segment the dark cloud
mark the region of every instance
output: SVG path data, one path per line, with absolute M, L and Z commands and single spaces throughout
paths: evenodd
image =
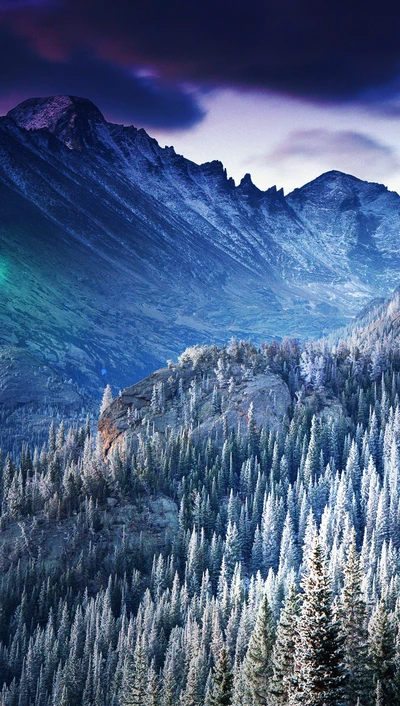
M 187 127 L 201 119 L 202 115 L 194 94 L 181 86 L 195 86 L 197 90 L 222 86 L 265 89 L 321 101 L 356 101 L 398 113 L 400 62 L 400 6 L 386 0 L 357 3 L 353 0 L 180 0 L 30 0 L 0 0 L 0 16 L 4 32 L 8 31 L 18 49 L 12 53 L 12 63 L 1 48 L 5 63 L 0 86 L 0 94 L 9 83 L 7 72 L 13 77 L 13 92 L 27 94 L 71 92 L 89 97 L 118 119 L 159 127 Z M 142 67 L 148 71 L 146 75 L 134 71 Z
M 18 10 L 22 8 L 39 7 L 46 6 L 54 8 L 55 4 L 54 0 L 0 0 L 0 11 L 13 11 Z
M 8 95 L 18 95 L 20 99 L 27 97 L 65 93 L 90 98 L 112 120 L 152 127 L 173 129 L 189 127 L 202 119 L 203 115 L 195 96 L 188 91 L 151 76 L 133 72 L 112 62 L 92 57 L 89 52 L 71 55 L 68 60 L 52 61 L 30 50 L 25 41 L 12 37 L 4 28 L 0 33 L 0 65 L 7 66 L 7 71 L 2 72 L 0 90 L 4 102 Z
M 366 0 L 362 4 L 350 0 L 233 0 L 107 0 L 66 0 L 61 5 L 56 1 L 52 12 L 11 13 L 14 30 L 25 34 L 41 54 L 50 58 L 58 51 L 68 54 L 90 47 L 102 60 L 115 62 L 122 66 L 145 65 L 157 70 L 161 75 L 180 81 L 265 88 L 320 100 L 348 100 L 357 98 L 370 89 L 393 79 L 399 72 L 400 48 L 400 5 L 387 0 Z
M 361 133 L 350 131 L 333 131 L 321 129 L 292 132 L 283 144 L 273 151 L 261 158 L 264 163 L 275 164 L 281 164 L 286 161 L 297 160 L 315 161 L 321 164 L 328 163 L 331 169 L 335 168 L 353 173 L 363 173 L 367 170 L 374 178 L 378 179 L 398 171 L 400 167 L 398 157 L 390 147 L 375 140 L 368 136 Z

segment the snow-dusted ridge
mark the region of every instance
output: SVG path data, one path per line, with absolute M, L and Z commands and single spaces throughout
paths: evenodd
M 382 185 L 371 184 L 333 170 L 286 196 L 274 187 L 261 192 L 247 174 L 236 187 L 219 160 L 199 165 L 177 154 L 172 147 L 163 148 L 142 129 L 110 124 L 90 101 L 68 95 L 27 100 L 0 119 L 0 195 L 4 206 L 0 214 L 0 244 L 9 264 L 7 286 L 3 291 L 2 340 L 34 347 L 63 370 L 95 391 L 105 385 L 102 369 L 117 388 L 129 384 L 194 342 L 225 341 L 233 334 L 259 341 L 277 336 L 318 336 L 348 322 L 369 299 L 386 295 L 398 284 L 400 267 L 400 197 Z M 11 277 L 11 271 L 25 274 Z

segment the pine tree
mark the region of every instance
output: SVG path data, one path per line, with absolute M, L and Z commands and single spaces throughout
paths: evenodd
M 112 389 L 110 384 L 106 384 L 108 385 L 105 387 L 100 408 L 100 417 L 102 414 L 108 406 L 112 403 L 113 399 L 112 393 Z
M 370 637 L 369 646 L 369 650 L 375 687 L 378 691 L 378 684 L 380 684 L 381 697 L 385 706 L 394 706 L 399 703 L 399 696 L 395 684 L 395 673 L 396 669 L 395 660 L 395 633 L 390 614 L 388 612 L 383 600 L 381 600 L 374 610 L 369 623 L 369 633 Z
M 243 672 L 245 684 L 254 706 L 265 706 L 268 702 L 268 695 L 269 683 L 272 676 L 272 663 L 271 659 L 275 633 L 275 628 L 273 616 L 266 595 L 264 595 L 259 608 L 254 629 L 250 639 L 249 645 L 243 665 Z
M 199 654 L 195 654 L 191 659 L 189 665 L 186 685 L 184 690 L 181 694 L 180 699 L 181 706 L 201 706 L 203 699 L 199 684 L 200 662 Z
M 288 594 L 280 615 L 272 657 L 273 672 L 269 688 L 269 704 L 276 706 L 284 706 L 288 703 L 289 697 L 293 687 L 294 673 L 294 662 L 297 625 L 299 617 L 300 607 L 298 591 L 295 584 L 293 582 L 289 588 Z
M 148 671 L 147 676 L 147 686 L 145 699 L 144 706 L 159 706 L 160 700 L 160 694 L 159 681 L 156 673 L 155 666 L 153 661 Z
M 320 464 L 320 435 L 319 422 L 315 416 L 313 416 L 311 427 L 310 438 L 304 468 L 304 482 L 306 487 L 311 479 L 315 479 L 318 475 Z
M 349 677 L 346 685 L 347 703 L 353 704 L 355 698 L 359 698 L 361 703 L 368 703 L 371 689 L 370 678 L 368 671 L 368 638 L 366 605 L 363 599 L 361 586 L 362 576 L 359 559 L 356 548 L 354 532 L 348 551 L 344 573 L 344 583 L 340 598 L 339 611 L 341 622 L 341 631 L 344 640 L 345 666 Z
M 338 625 L 332 617 L 331 591 L 322 550 L 318 539 L 316 536 L 308 560 L 308 572 L 302 583 L 304 593 L 298 626 L 295 657 L 295 685 L 290 703 L 300 703 L 304 706 L 339 706 L 343 701 L 345 680 L 344 655 Z
M 134 652 L 133 659 L 129 654 L 125 659 L 123 672 L 122 691 L 122 696 L 120 699 L 121 706 L 144 706 L 147 690 L 147 657 L 143 637 L 138 636 Z
M 259 525 L 257 525 L 255 530 L 251 556 L 251 571 L 255 574 L 262 569 L 263 563 L 263 547 L 262 538 L 260 530 Z
M 210 699 L 210 706 L 230 706 L 232 702 L 233 690 L 233 676 L 230 657 L 225 644 L 221 649 L 219 658 L 212 676 L 212 693 Z
M 240 561 L 241 553 L 240 538 L 236 523 L 228 522 L 224 552 L 224 556 L 228 580 L 231 580 L 233 575 L 236 563 Z

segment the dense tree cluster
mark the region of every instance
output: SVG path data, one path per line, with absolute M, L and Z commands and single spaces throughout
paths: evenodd
M 1 528 L 4 535 L 15 527 L 42 527 L 47 534 L 66 526 L 72 535 L 68 553 L 50 561 L 27 537 L 18 551 L 0 538 L 0 655 L 1 705 L 6 706 L 265 706 L 355 706 L 396 705 L 400 700 L 400 363 L 395 348 L 382 348 L 379 365 L 372 349 L 361 352 L 345 341 L 335 346 L 309 344 L 302 348 L 293 340 L 257 348 L 234 340 L 226 349 L 195 347 L 182 355 L 179 366 L 192 366 L 195 384 L 177 391 L 176 405 L 188 412 L 180 415 L 181 425 L 160 435 L 149 422 L 142 425 L 135 444 L 115 445 L 105 460 L 101 440 L 86 427 L 51 426 L 47 443 L 40 449 L 24 445 L 18 457 L 6 456 L 0 463 Z M 196 432 L 196 402 L 207 383 L 207 366 L 218 372 L 212 416 L 224 419 L 223 397 L 230 394 L 229 367 L 234 359 L 247 377 L 267 368 L 286 379 L 293 403 L 280 428 L 257 428 L 252 412 L 237 430 L 222 426 L 222 434 Z M 178 529 L 172 541 L 152 557 L 128 540 L 136 528 L 125 526 L 121 543 L 112 553 L 97 540 L 115 502 L 142 508 L 160 493 L 169 496 L 179 507 Z M 161 413 L 164 401 L 162 388 L 155 389 L 151 402 L 154 413 Z M 103 405 L 111 400 L 108 390 Z

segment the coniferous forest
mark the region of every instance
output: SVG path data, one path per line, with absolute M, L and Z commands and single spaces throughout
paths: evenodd
M 259 347 L 234 339 L 226 347 L 194 347 L 182 355 L 174 370 L 191 371 L 191 387 L 181 386 L 170 404 L 179 412 L 180 424 L 160 433 L 152 422 L 152 413 L 164 411 L 162 390 L 156 386 L 146 417 L 135 435 L 123 438 L 105 454 L 102 437 L 90 420 L 82 427 L 53 423 L 41 449 L 25 443 L 18 454 L 4 452 L 1 460 L 0 605 L 0 673 L 2 706 L 373 706 L 396 706 L 400 701 L 400 354 L 392 317 L 382 318 L 382 310 L 358 329 L 348 331 L 335 340 L 304 344 L 288 339 Z M 224 406 L 234 384 L 229 370 L 235 365 L 248 380 L 260 370 L 268 370 L 286 383 L 292 401 L 281 423 L 269 426 L 257 425 L 253 405 L 236 429 L 224 421 Z M 196 414 L 202 397 L 208 394 L 214 370 L 211 417 L 221 422 L 205 434 L 199 431 Z M 102 411 L 112 402 L 111 390 L 105 390 Z M 399 305 L 396 296 L 390 314 Z

